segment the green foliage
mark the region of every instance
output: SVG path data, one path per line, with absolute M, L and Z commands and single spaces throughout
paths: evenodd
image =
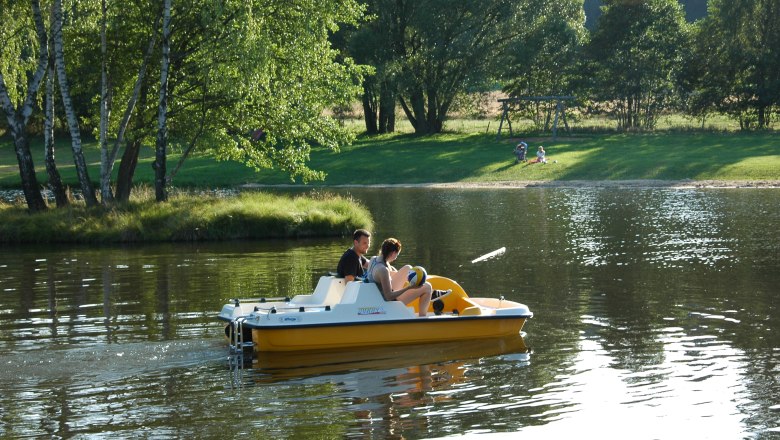
M 585 18 L 581 0 L 533 0 L 525 3 L 517 25 L 518 39 L 506 48 L 506 58 L 501 60 L 504 67 L 502 76 L 507 80 L 504 90 L 511 95 L 517 96 L 528 95 L 570 95 L 573 87 L 571 83 L 576 72 L 574 68 L 582 47 L 586 43 L 588 35 L 584 27 Z
M 519 34 L 517 40 L 506 47 L 506 56 L 501 59 L 501 76 L 506 80 L 503 90 L 512 96 L 536 96 L 569 95 L 573 94 L 579 73 L 576 68 L 583 46 L 587 40 L 588 35 L 584 27 L 585 18 L 581 0 L 533 0 L 525 3 L 517 28 Z M 532 119 L 538 129 L 548 129 L 551 113 L 555 110 L 556 102 L 537 102 L 521 102 L 516 109 L 519 113 Z
M 34 242 L 41 243 L 64 242 L 87 242 L 94 243 L 226 240 L 346 235 L 358 227 L 372 227 L 372 219 L 367 210 L 353 199 L 338 196 L 314 194 L 307 196 L 289 197 L 258 193 L 244 193 L 233 197 L 199 196 L 180 194 L 171 197 L 170 203 L 162 204 L 156 203 L 150 191 L 141 191 L 142 195 L 125 205 L 121 205 L 108 212 L 98 208 L 86 208 L 82 205 L 72 205 L 66 208 L 30 215 L 24 207 L 0 203 L 0 242 Z
M 364 29 L 353 34 L 349 48 L 358 59 L 373 63 L 378 76 L 367 87 L 365 99 L 372 101 L 377 94 L 388 92 L 391 98 L 397 95 L 407 117 L 419 134 L 437 133 L 442 130 L 455 98 L 463 91 L 483 86 L 496 76 L 492 71 L 495 66 L 495 60 L 516 34 L 513 29 L 521 2 L 506 0 L 430 0 L 408 1 L 372 0 L 367 2 L 373 19 Z
M 692 47 L 686 84 L 694 112 L 718 111 L 726 113 L 738 120 L 743 129 L 768 127 L 780 103 L 780 54 L 776 49 L 780 44 L 780 0 L 736 1 L 711 0 L 707 17 L 698 24 L 695 43 Z
M 19 108 L 26 97 L 29 78 L 36 69 L 38 61 L 38 44 L 35 27 L 32 17 L 32 10 L 29 2 L 22 2 L 10 0 L 0 0 L 0 43 L 0 72 L 4 77 L 10 98 L 15 107 Z M 0 127 L 6 126 L 5 115 L 0 120 Z
M 305 181 L 321 179 L 325 174 L 306 167 L 312 145 L 336 149 L 352 140 L 352 134 L 322 112 L 332 105 L 349 103 L 357 96 L 362 76 L 368 69 L 338 55 L 327 38 L 344 24 L 355 25 L 364 11 L 355 0 L 270 0 L 196 0 L 192 2 L 173 2 L 171 69 L 169 83 L 168 134 L 172 152 L 202 151 L 224 160 L 237 160 L 257 169 L 276 168 Z M 126 2 L 108 0 L 108 68 L 112 109 L 108 132 L 115 136 L 149 44 L 156 39 L 157 46 L 150 61 L 127 140 L 150 139 L 156 131 L 156 98 L 159 89 L 160 49 L 160 2 L 137 0 Z M 66 6 L 67 12 L 63 30 L 68 75 L 75 109 L 84 128 L 95 133 L 99 122 L 100 68 L 100 2 L 93 0 L 75 0 Z M 0 30 L 4 43 L 0 50 L 0 69 L 8 77 L 13 97 L 18 100 L 36 56 L 35 32 L 28 3 L 0 0 L 2 24 Z M 251 132 L 262 128 L 267 134 L 264 141 L 250 142 Z
M 681 7 L 676 0 L 653 0 L 643 1 L 613 0 L 607 2 L 587 49 L 583 69 L 583 88 L 591 98 L 601 104 L 603 109 L 617 118 L 619 127 L 626 129 L 653 128 L 661 112 L 669 108 L 677 96 L 676 86 L 683 53 L 680 49 L 687 46 L 689 32 Z
M 337 122 L 322 112 L 331 105 L 350 102 L 359 92 L 360 79 L 365 70 L 347 58 L 337 60 L 338 53 L 330 45 L 327 37 L 343 23 L 355 23 L 362 11 L 355 1 L 306 1 L 292 2 L 278 0 L 249 2 L 239 1 L 221 3 L 222 10 L 212 12 L 213 21 L 208 28 L 219 34 L 213 38 L 218 44 L 199 47 L 186 66 L 191 70 L 180 73 L 193 88 L 192 94 L 181 95 L 182 102 L 197 106 L 199 110 L 172 125 L 178 139 L 192 139 L 196 129 L 202 128 L 204 135 L 199 144 L 217 158 L 241 161 L 256 169 L 276 168 L 305 181 L 322 179 L 324 174 L 310 169 L 305 165 L 313 145 L 336 149 L 352 140 L 351 133 L 341 128 Z M 265 130 L 265 140 L 251 143 L 250 134 L 257 129 Z M 228 28 L 219 28 L 225 17 L 233 17 Z

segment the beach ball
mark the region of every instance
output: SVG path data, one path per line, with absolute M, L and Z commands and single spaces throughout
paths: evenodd
M 409 285 L 414 287 L 422 285 L 426 281 L 427 277 L 427 272 L 423 267 L 419 266 L 414 266 L 409 272 L 408 277 L 408 281 Z

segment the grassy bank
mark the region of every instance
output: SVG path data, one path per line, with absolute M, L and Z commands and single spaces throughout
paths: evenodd
M 775 180 L 780 178 L 780 138 L 774 131 L 750 133 L 712 131 L 668 132 L 645 134 L 579 134 L 572 136 L 560 136 L 555 140 L 539 137 L 523 137 L 530 145 L 529 155 L 533 157 L 537 146 L 544 145 L 551 163 L 544 165 L 514 164 L 512 150 L 518 139 L 497 138 L 493 129 L 488 135 L 481 131 L 465 133 L 447 133 L 421 138 L 410 134 L 398 134 L 359 138 L 357 142 L 337 152 L 322 150 L 312 152 L 310 167 L 325 171 L 328 175 L 326 180 L 313 185 L 384 184 L 466 182 L 578 180 L 633 180 L 644 179 L 667 180 Z M 256 172 L 240 164 L 232 162 L 217 162 L 208 157 L 196 156 L 189 159 L 174 180 L 176 187 L 234 187 L 245 183 L 274 184 L 291 184 L 289 177 L 276 171 Z M 19 188 L 18 166 L 10 144 L 4 140 L 0 145 L 0 187 Z M 153 179 L 152 150 L 146 148 L 136 171 L 136 182 L 151 183 Z M 93 145 L 85 147 L 91 167 L 90 174 L 95 180 L 99 174 L 99 153 Z M 61 160 L 60 170 L 69 185 L 76 187 L 75 173 L 71 161 Z M 41 183 L 46 181 L 41 155 L 35 159 L 40 172 Z M 64 158 L 69 154 L 68 144 L 62 144 L 57 157 Z M 179 158 L 174 152 L 168 157 L 172 163 Z M 42 146 L 34 145 L 34 151 L 43 152 Z
M 280 196 L 261 193 L 244 193 L 234 197 L 223 197 L 183 194 L 172 195 L 169 203 L 157 204 L 151 191 L 139 191 L 131 202 L 107 212 L 100 208 L 88 209 L 78 203 L 66 209 L 54 209 L 35 215 L 28 214 L 25 207 L 20 205 L 0 204 L 0 243 L 51 243 L 58 242 L 103 243 L 223 240 L 347 235 L 359 227 L 372 227 L 372 219 L 366 208 L 348 198 L 330 195 L 313 195 L 294 197 Z

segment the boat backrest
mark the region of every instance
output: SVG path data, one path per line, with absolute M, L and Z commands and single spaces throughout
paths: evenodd
M 298 295 L 291 300 L 296 304 L 311 304 L 332 305 L 340 302 L 345 291 L 347 281 L 343 278 L 339 278 L 332 276 L 321 276 L 314 291 L 311 295 Z
M 367 283 L 359 281 L 353 281 L 348 283 L 341 301 L 342 304 L 349 304 L 353 303 L 358 304 L 371 304 L 382 303 L 385 301 L 375 283 Z

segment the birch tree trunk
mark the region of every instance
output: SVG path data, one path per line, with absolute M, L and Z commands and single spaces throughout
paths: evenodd
M 171 0 L 164 0 L 163 10 L 162 39 L 161 81 L 160 86 L 158 112 L 158 128 L 156 140 L 156 157 L 154 165 L 155 173 L 155 187 L 156 201 L 163 202 L 167 200 L 166 183 L 166 159 L 167 137 L 167 103 L 168 73 L 170 61 L 170 31 L 171 9 Z
M 80 184 L 85 202 L 87 206 L 94 206 L 98 204 L 94 189 L 91 183 L 83 153 L 78 120 L 73 107 L 70 95 L 68 82 L 65 69 L 65 63 L 63 47 L 62 24 L 62 0 L 55 0 L 52 4 L 54 20 L 52 26 L 57 75 L 66 116 L 68 122 L 75 165 Z
M 40 4 L 39 0 L 32 0 L 31 2 L 39 45 L 38 65 L 28 85 L 26 98 L 20 108 L 16 109 L 11 101 L 3 75 L 0 72 L 0 107 L 4 111 L 14 142 L 14 146 L 17 157 L 24 196 L 29 210 L 35 212 L 46 210 L 47 206 L 42 196 L 35 172 L 34 164 L 29 145 L 29 139 L 26 134 L 26 126 L 35 104 L 35 99 L 46 71 L 48 58 L 47 37 L 46 31 L 41 14 Z
M 101 88 L 100 111 L 99 140 L 101 155 L 101 178 L 100 182 L 101 202 L 105 207 L 113 203 L 114 197 L 111 188 L 111 173 L 113 164 L 110 161 L 110 155 L 108 149 L 107 131 L 110 114 L 109 93 L 107 66 L 107 44 L 106 40 L 107 12 L 106 0 L 101 0 Z
M 52 51 L 49 51 L 48 62 L 48 68 L 46 80 L 45 106 L 44 129 L 45 159 L 45 164 L 49 181 L 49 186 L 55 196 L 56 206 L 59 208 L 67 206 L 69 202 L 67 195 L 58 170 L 56 166 L 55 156 L 54 131 L 54 85 L 55 75 L 54 60 Z M 51 40 L 49 40 L 49 47 L 51 47 Z

